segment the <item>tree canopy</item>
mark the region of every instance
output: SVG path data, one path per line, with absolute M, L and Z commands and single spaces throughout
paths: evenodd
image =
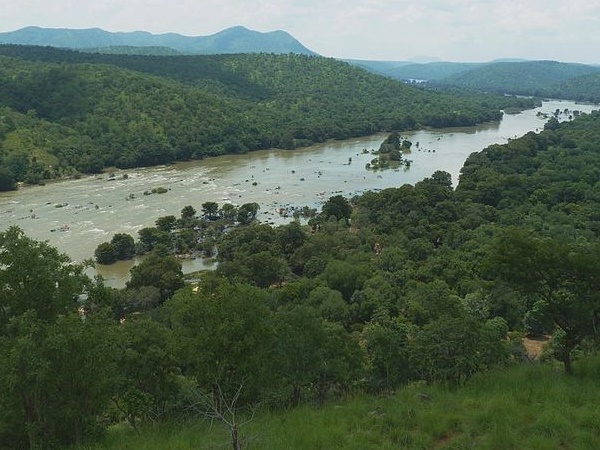
M 206 202 L 184 208 L 180 218 L 169 216 L 156 219 L 155 226 L 139 230 L 136 248 L 145 254 L 124 289 L 110 289 L 84 276 L 83 269 L 47 244 L 30 239 L 15 226 L 0 234 L 0 334 L 0 443 L 11 448 L 40 448 L 81 443 L 111 423 L 178 420 L 205 416 L 207 400 L 218 413 L 231 405 L 251 409 L 260 404 L 272 410 L 303 404 L 317 405 L 351 392 L 388 393 L 408 383 L 440 383 L 460 386 L 478 373 L 530 360 L 522 344 L 525 336 L 551 340 L 544 352 L 545 360 L 562 363 L 568 374 L 575 359 L 598 350 L 600 235 L 600 113 L 594 112 L 568 122 L 550 121 L 544 129 L 470 155 L 454 190 L 449 173 L 438 171 L 416 183 L 367 193 L 348 199 L 336 195 L 327 200 L 311 225 L 298 221 L 275 227 L 255 221 L 258 204 L 222 207 Z M 186 282 L 173 251 L 193 248 L 216 253 L 217 270 L 199 272 Z M 131 251 L 131 237 L 119 236 L 107 244 Z
M 293 148 L 334 138 L 341 139 L 383 131 L 415 129 L 422 126 L 439 127 L 472 125 L 501 118 L 501 108 L 526 108 L 534 106 L 534 100 L 481 94 L 450 93 L 418 89 L 333 59 L 293 54 L 285 55 L 263 54 L 186 56 L 105 55 L 39 47 L 0 45 L 0 156 L 5 173 L 0 173 L 0 187 L 13 188 L 13 180 L 37 183 L 46 179 L 82 173 L 99 173 L 103 168 L 114 166 L 125 168 L 148 166 L 229 153 L 238 153 L 274 147 Z

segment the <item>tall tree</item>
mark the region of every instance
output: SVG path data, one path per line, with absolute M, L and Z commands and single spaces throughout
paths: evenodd
M 126 283 L 127 288 L 139 288 L 143 286 L 154 286 L 160 290 L 163 301 L 172 296 L 177 289 L 181 288 L 184 284 L 181 264 L 174 256 L 161 256 L 154 253 L 145 258 L 139 265 L 133 267 L 130 271 L 131 275 L 130 280 Z
M 46 448 L 52 443 L 70 444 L 80 442 L 100 425 L 99 418 L 106 410 L 111 389 L 110 379 L 114 376 L 113 346 L 116 338 L 111 331 L 112 321 L 103 312 L 102 301 L 103 289 L 101 285 L 95 285 L 83 272 L 84 267 L 71 262 L 69 258 L 47 244 L 30 239 L 16 226 L 0 234 L 0 284 L 2 291 L 0 299 L 0 389 L 3 393 L 0 399 L 0 441 L 12 448 Z
M 540 237 L 520 229 L 510 229 L 505 232 L 495 241 L 486 265 L 488 273 L 504 284 L 512 287 L 525 296 L 530 298 L 529 307 L 552 321 L 563 333 L 562 351 L 556 355 L 563 364 L 567 373 L 572 373 L 572 352 L 585 338 L 597 335 L 600 324 L 600 245 L 596 244 L 581 245 L 563 240 Z
M 232 398 L 238 390 L 240 386 L 244 386 L 240 403 L 254 402 L 261 399 L 261 395 L 270 387 L 273 375 L 271 354 L 273 343 L 273 334 L 270 313 L 266 305 L 267 292 L 248 285 L 232 284 L 221 279 L 207 277 L 198 287 L 196 293 L 190 289 L 183 289 L 177 292 L 174 297 L 165 304 L 174 335 L 176 353 L 185 370 L 184 374 L 194 378 L 203 392 L 218 395 L 219 389 L 226 398 Z
M 322 214 L 326 219 L 332 216 L 339 220 L 345 219 L 347 221 L 349 220 L 352 213 L 352 207 L 349 202 L 346 198 L 340 195 L 336 195 L 329 198 L 325 203 L 322 208 Z
M 111 242 L 112 246 L 113 246 L 116 259 L 120 260 L 124 260 L 131 259 L 135 254 L 135 245 L 134 240 L 132 236 L 126 233 L 117 233 L 112 237 Z
M 203 216 L 209 220 L 213 220 L 217 218 L 218 216 L 218 212 L 219 208 L 218 203 L 211 201 L 207 201 L 209 202 L 206 202 L 201 205 L 202 209 Z

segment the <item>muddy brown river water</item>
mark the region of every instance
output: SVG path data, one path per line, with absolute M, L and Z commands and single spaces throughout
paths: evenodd
M 0 193 L 0 231 L 17 224 L 30 237 L 48 242 L 77 261 L 92 257 L 97 244 L 110 240 L 113 234 L 123 232 L 131 234 L 136 238 L 138 229 L 153 225 L 158 216 L 179 215 L 183 206 L 190 205 L 199 211 L 203 202 L 212 201 L 222 204 L 226 202 L 237 204 L 256 202 L 260 205 L 259 220 L 275 224 L 286 222 L 276 211 L 282 207 L 306 205 L 317 208 L 332 195 L 341 194 L 348 197 L 368 191 L 414 183 L 438 170 L 448 171 L 456 185 L 462 166 L 468 155 L 495 143 L 501 144 L 531 131 L 539 131 L 547 120 L 538 116 L 538 110 L 549 114 L 557 109 L 588 112 L 599 107 L 563 101 L 546 101 L 541 108 L 506 116 L 499 122 L 469 128 L 415 131 L 402 134 L 413 143 L 412 151 L 404 157 L 413 161 L 410 168 L 375 172 L 367 170 L 364 166 L 374 157 L 362 151 L 376 149 L 387 136 L 383 134 L 344 141 L 333 141 L 291 151 L 274 149 L 239 155 L 229 155 L 173 165 L 114 172 L 114 178 L 107 174 L 25 188 L 14 192 Z M 123 286 L 134 260 L 109 266 L 98 266 L 97 271 L 113 286 Z M 184 273 L 211 267 L 211 262 L 198 259 L 184 262 Z M 161 187 L 167 189 L 167 193 L 147 195 L 143 193 Z

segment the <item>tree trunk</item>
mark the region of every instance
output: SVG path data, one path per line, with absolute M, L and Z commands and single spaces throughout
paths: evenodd
M 237 423 L 236 425 L 235 422 L 231 428 L 231 437 L 233 450 L 241 450 L 241 445 L 239 441 Z
M 317 389 L 318 403 L 319 407 L 322 407 L 324 405 L 327 393 L 327 388 L 328 388 L 325 376 L 322 376 L 319 381 L 317 385 Z
M 560 359 L 563 364 L 565 371 L 566 375 L 573 375 L 572 360 L 572 352 L 579 343 L 580 340 L 570 339 L 566 339 L 566 341 L 560 355 Z
M 292 405 L 293 407 L 297 407 L 299 405 L 300 399 L 301 389 L 300 391 L 300 386 L 296 385 L 293 385 L 292 401 Z
M 572 375 L 573 371 L 572 367 L 572 363 L 570 351 L 569 352 L 565 352 L 565 354 L 563 357 L 563 361 L 562 361 L 564 366 L 565 372 L 568 375 Z
M 26 394 L 22 395 L 23 406 L 25 414 L 25 422 L 30 450 L 34 450 L 41 447 L 40 438 L 40 430 L 36 405 L 33 397 Z

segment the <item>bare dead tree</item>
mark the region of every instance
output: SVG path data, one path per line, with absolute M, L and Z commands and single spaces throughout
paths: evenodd
M 240 409 L 238 406 L 238 401 L 243 388 L 243 382 L 240 384 L 232 398 L 229 401 L 218 383 L 214 384 L 212 395 L 201 394 L 201 399 L 203 412 L 202 413 L 205 417 L 211 420 L 211 425 L 215 420 L 222 423 L 228 428 L 230 435 L 232 450 L 242 450 L 242 439 L 239 432 L 240 428 L 252 421 L 256 412 L 253 408 L 249 417 L 239 423 Z

